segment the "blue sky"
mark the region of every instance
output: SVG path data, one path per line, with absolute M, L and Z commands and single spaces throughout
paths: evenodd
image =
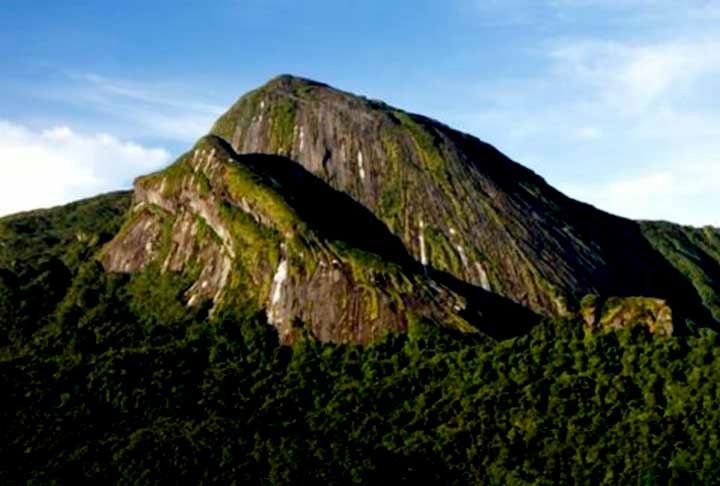
M 609 211 L 633 218 L 670 220 L 693 225 L 720 224 L 720 14 L 717 0 L 568 0 L 327 1 L 323 0 L 95 1 L 4 0 L 0 6 L 0 184 L 0 214 L 55 204 L 129 185 L 133 177 L 165 165 L 207 131 L 213 120 L 240 95 L 282 72 L 305 76 L 433 117 L 478 136 L 535 171 L 561 190 Z

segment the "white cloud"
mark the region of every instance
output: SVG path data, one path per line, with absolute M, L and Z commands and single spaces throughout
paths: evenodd
M 38 131 L 7 121 L 0 120 L 0 165 L 2 176 L 0 180 L 0 214 L 7 214 L 25 210 L 62 204 L 79 198 L 92 196 L 102 192 L 128 187 L 132 178 L 160 167 L 169 161 L 171 155 L 163 148 L 148 148 L 131 142 L 121 141 L 108 134 L 81 134 L 64 125 Z
M 590 126 L 586 126 L 578 129 L 577 134 L 578 138 L 585 140 L 598 140 L 602 138 L 602 132 L 598 128 Z
M 616 178 L 604 183 L 587 183 L 575 186 L 569 185 L 563 188 L 570 195 L 582 200 L 589 201 L 607 211 L 636 219 L 651 220 L 670 220 L 698 226 L 711 225 L 720 227 L 720 158 L 715 161 L 679 164 L 653 171 Z
M 650 6 L 655 7 L 669 4 L 671 0 L 550 0 L 549 3 L 552 7 L 563 8 L 642 8 Z M 677 4 L 676 0 L 672 2 Z
M 693 225 L 711 224 L 720 226 L 720 117 L 716 108 L 708 104 L 708 94 L 720 89 L 720 39 L 705 37 L 647 44 L 588 41 L 568 44 L 552 51 L 553 75 L 564 77 L 581 95 L 581 100 L 567 100 L 595 121 L 600 120 L 607 130 L 614 130 L 614 143 L 622 149 L 607 151 L 607 165 L 595 169 L 606 182 L 594 183 L 598 178 L 588 177 L 568 190 L 571 194 L 616 214 L 642 219 L 665 219 Z M 579 135 L 591 133 L 580 129 Z
M 609 10 L 651 12 L 657 15 L 661 14 L 670 15 L 674 15 L 676 19 L 683 16 L 694 17 L 700 15 L 712 15 L 718 13 L 718 4 L 713 0 L 600 0 L 546 0 L 547 4 L 552 7 L 558 9 L 592 9 L 596 10 L 603 9 Z
M 178 87 L 169 84 L 159 83 L 154 84 L 146 83 L 141 83 L 104 77 L 94 73 L 85 73 L 74 77 L 88 82 L 104 92 L 147 103 L 207 113 L 214 113 L 223 108 L 220 106 L 186 97 L 178 97 Z
M 586 24 L 590 25 L 599 21 L 607 31 L 620 26 L 645 30 L 649 26 L 661 24 L 670 27 L 677 26 L 679 22 L 694 22 L 696 28 L 700 23 L 709 26 L 720 18 L 720 3 L 714 0 L 525 0 L 463 0 L 463 7 L 480 15 L 480 25 L 522 25 L 535 27 L 551 25 L 555 28 Z

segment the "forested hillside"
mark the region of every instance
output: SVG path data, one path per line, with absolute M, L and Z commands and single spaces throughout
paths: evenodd
M 159 320 L 117 300 L 119 278 L 108 276 L 88 269 L 85 278 L 101 280 L 101 291 L 80 322 L 70 309 L 21 352 L 4 352 L 0 369 L 3 420 L 0 480 L 72 483 L 68 477 L 127 484 L 158 482 L 294 484 L 310 482 L 328 484 L 395 484 L 431 480 L 438 484 L 713 484 L 720 472 L 718 444 L 720 381 L 720 353 L 716 333 L 708 332 L 692 338 L 656 338 L 643 328 L 586 335 L 581 323 L 559 320 L 538 325 L 530 335 L 500 343 L 489 343 L 433 328 L 390 336 L 367 347 L 325 344 L 306 338 L 291 347 L 280 347 L 274 330 L 259 316 L 220 316 L 210 322 L 197 315 L 177 320 Z M 89 296 L 79 292 L 68 300 L 87 309 Z
M 692 282 L 702 299 L 705 306 L 710 310 L 716 321 L 720 321 L 720 229 L 708 226 L 703 228 L 696 228 L 663 222 L 642 222 L 643 233 L 663 255 L 684 275 Z
M 122 223 L 130 202 L 130 193 L 118 192 L 70 204 L 61 208 L 41 210 L 0 218 L 0 345 L 22 342 L 45 324 L 69 287 L 82 262 L 93 258 L 96 251 L 116 234 Z

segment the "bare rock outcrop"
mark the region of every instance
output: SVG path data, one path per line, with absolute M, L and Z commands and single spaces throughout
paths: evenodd
M 660 299 L 641 297 L 614 297 L 603 299 L 595 295 L 590 295 L 583 298 L 581 313 L 587 328 L 594 331 L 612 329 L 616 330 L 637 325 L 645 325 L 652 334 L 668 337 L 672 335 L 674 329 L 672 311 L 665 301 Z

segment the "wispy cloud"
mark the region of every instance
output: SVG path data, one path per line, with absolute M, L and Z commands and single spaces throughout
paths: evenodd
M 208 96 L 197 94 L 197 89 L 186 85 L 169 82 L 135 81 L 108 77 L 93 73 L 77 73 L 71 72 L 66 74 L 65 82 L 49 90 L 40 87 L 34 91 L 36 96 L 88 110 L 103 118 L 104 125 L 120 125 L 127 136 L 169 140 L 189 144 L 196 139 L 206 133 L 214 120 L 223 112 L 223 104 L 207 101 Z
M 688 32 L 669 39 L 643 40 L 604 40 L 596 37 L 550 38 L 534 50 L 536 70 L 521 78 L 485 80 L 476 85 L 474 100 L 482 108 L 463 116 L 463 126 L 507 150 L 521 162 L 529 164 L 569 194 L 621 215 L 645 219 L 668 219 L 687 224 L 720 224 L 720 171 L 720 103 L 715 94 L 720 91 L 720 34 L 705 32 Z
M 713 0 L 546 0 L 546 4 L 555 9 L 601 9 L 625 11 L 631 10 L 632 11 L 657 13 L 672 13 L 676 16 L 690 16 L 715 14 L 719 11 L 717 2 Z
M 699 37 L 649 44 L 586 41 L 566 44 L 551 51 L 553 76 L 569 80 L 583 96 L 572 102 L 615 133 L 615 140 L 628 148 L 625 162 L 609 152 L 607 167 L 614 175 L 604 182 L 596 183 L 591 176 L 581 184 L 569 184 L 565 189 L 578 198 L 587 200 L 609 211 L 636 218 L 651 219 L 669 219 L 694 225 L 720 224 L 720 119 L 716 107 L 708 106 L 709 95 L 720 87 L 720 38 Z
M 66 126 L 58 126 L 38 131 L 0 119 L 0 164 L 3 176 L 0 180 L 0 215 L 42 207 L 51 206 L 94 195 L 106 191 L 128 187 L 132 178 L 160 167 L 170 161 L 170 154 L 162 148 L 150 148 L 131 142 L 119 140 L 112 136 L 100 133 L 94 134 L 79 133 Z
M 84 73 L 86 74 L 74 75 L 70 74 L 70 77 L 89 82 L 101 92 L 145 103 L 173 108 L 212 114 L 216 113 L 224 107 L 184 96 L 179 97 L 177 92 L 183 88 L 167 83 L 143 83 L 109 78 L 93 73 Z
M 581 139 L 588 140 L 600 140 L 603 136 L 602 131 L 595 127 L 589 126 L 584 126 L 576 130 L 577 137 Z
M 592 96 L 591 100 L 602 103 L 609 108 L 626 112 L 641 114 L 659 104 L 666 106 L 685 101 L 693 96 L 702 82 L 715 83 L 720 72 L 720 38 L 704 38 L 649 44 L 635 44 L 601 41 L 580 41 L 564 42 L 550 51 L 555 76 L 568 78 L 578 84 Z
M 633 20 L 633 16 L 640 16 L 646 19 L 684 19 L 713 18 L 720 14 L 720 5 L 714 0 L 466 0 L 470 6 L 482 13 L 507 11 L 509 18 L 517 17 L 522 14 L 546 14 L 554 15 L 556 19 L 562 19 L 562 13 L 569 14 L 588 11 L 593 11 L 599 14 L 615 14 L 624 15 L 627 20 Z

